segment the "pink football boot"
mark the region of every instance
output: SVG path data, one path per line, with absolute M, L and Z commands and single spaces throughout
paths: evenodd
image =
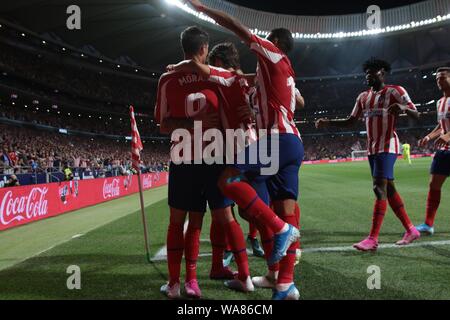
M 378 247 L 378 240 L 374 238 L 370 237 L 369 237 L 358 243 L 353 245 L 354 248 L 360 251 L 376 251 Z
M 410 230 L 405 233 L 403 239 L 397 242 L 396 244 L 400 246 L 404 246 L 407 245 L 420 238 L 420 232 L 415 228 L 417 227 L 412 227 Z

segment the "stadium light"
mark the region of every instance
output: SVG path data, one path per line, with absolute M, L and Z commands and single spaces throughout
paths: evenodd
M 371 36 L 399 31 L 412 29 L 441 22 L 443 21 L 450 20 L 450 13 L 443 16 L 439 15 L 433 18 L 419 21 L 411 21 L 410 23 L 396 26 L 387 26 L 383 28 L 368 30 L 363 30 L 348 32 L 325 33 L 305 34 L 296 32 L 292 34 L 295 39 L 338 39 Z M 188 5 L 178 0 L 164 0 L 168 5 L 179 8 L 185 12 L 194 16 L 201 20 L 216 24 L 214 20 L 205 15 L 194 10 Z M 265 30 L 260 30 L 256 28 L 250 28 L 250 31 L 254 34 L 261 36 L 268 36 L 270 32 Z

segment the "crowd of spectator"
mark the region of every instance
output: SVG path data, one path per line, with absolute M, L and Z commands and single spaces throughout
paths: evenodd
M 21 105 L 0 104 L 0 118 L 3 118 L 58 128 L 68 129 L 101 134 L 114 135 L 129 136 L 131 131 L 130 118 L 128 114 L 120 115 L 102 115 L 90 113 L 84 111 L 70 110 L 66 110 L 62 108 L 54 109 L 50 107 L 45 107 L 27 106 L 27 108 Z M 159 130 L 153 118 L 137 116 L 137 120 L 141 135 L 151 137 L 158 136 Z
M 85 170 L 97 170 L 105 172 L 117 169 L 122 172 L 131 168 L 131 147 L 129 143 L 124 141 L 117 141 L 104 138 L 92 138 L 77 136 L 70 136 L 37 130 L 0 124 L 0 174 L 15 174 L 35 172 L 61 171 L 64 165 Z M 144 168 L 149 171 L 159 171 L 166 170 L 169 158 L 169 147 L 167 143 L 155 142 L 146 142 L 142 156 Z

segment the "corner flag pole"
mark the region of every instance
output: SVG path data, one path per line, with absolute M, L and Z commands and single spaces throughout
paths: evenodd
M 145 246 L 147 261 L 150 263 L 152 263 L 150 256 L 149 243 L 148 239 L 147 220 L 145 215 L 145 211 L 143 193 L 141 179 L 141 173 L 139 169 L 138 171 L 138 180 L 139 188 L 140 202 L 141 210 L 142 220 L 144 231 L 144 236 Z
M 141 213 L 144 232 L 145 249 L 148 263 L 152 263 L 150 256 L 149 243 L 148 239 L 147 222 L 145 212 L 143 193 L 141 178 L 141 172 L 140 165 L 141 161 L 140 157 L 140 153 L 143 149 L 143 145 L 140 136 L 137 126 L 135 118 L 134 110 L 133 106 L 130 106 L 130 116 L 131 120 L 132 136 L 131 148 L 132 160 L 132 164 L 133 168 L 137 171 L 138 175 L 138 179 L 140 200 Z

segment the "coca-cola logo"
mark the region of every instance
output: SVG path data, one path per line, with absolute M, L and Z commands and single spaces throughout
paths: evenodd
M 120 183 L 119 179 L 113 179 L 111 183 L 108 183 L 108 179 L 104 181 L 103 190 L 103 198 L 106 199 L 112 198 L 120 196 Z
M 48 190 L 47 186 L 40 188 L 33 188 L 27 196 L 14 196 L 13 191 L 11 190 L 5 193 L 0 206 L 0 222 L 4 225 L 8 225 L 14 222 L 20 222 L 23 220 L 31 220 L 35 218 L 44 216 L 48 214 L 48 200 L 47 202 L 46 197 Z
M 150 189 L 152 186 L 152 175 L 144 175 L 143 180 L 143 188 L 146 189 Z

